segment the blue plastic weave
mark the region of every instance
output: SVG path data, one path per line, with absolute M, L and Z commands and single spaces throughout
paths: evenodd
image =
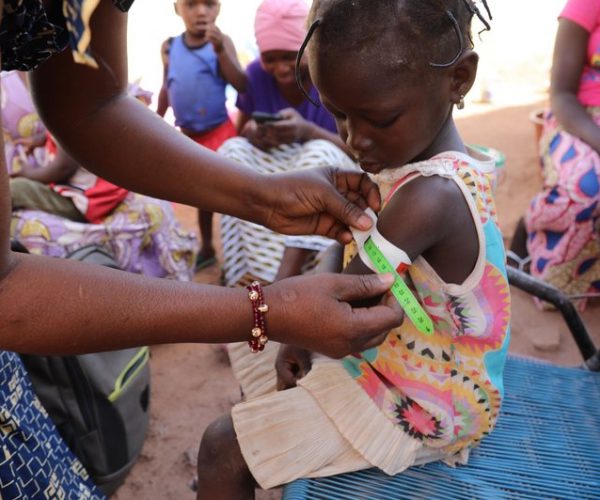
M 600 374 L 575 368 L 564 368 L 526 359 L 510 357 L 505 372 L 505 384 L 506 396 L 496 429 L 472 452 L 468 466 L 452 468 L 440 463 L 411 468 L 401 474 L 391 477 L 373 469 L 326 478 L 295 481 L 285 487 L 283 500 L 384 499 L 516 499 L 600 499 Z

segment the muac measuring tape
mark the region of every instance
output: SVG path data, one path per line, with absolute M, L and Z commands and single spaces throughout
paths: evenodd
M 353 234 L 358 246 L 363 245 L 364 250 L 378 273 L 392 273 L 395 278 L 394 282 L 391 288 L 391 292 L 405 312 L 408 317 L 419 331 L 426 335 L 432 335 L 434 332 L 433 322 L 402 278 L 370 236 L 370 231 L 366 232 L 357 231 L 353 230 Z M 366 212 L 374 221 L 374 229 L 376 222 L 376 216 L 372 210 L 368 209 Z

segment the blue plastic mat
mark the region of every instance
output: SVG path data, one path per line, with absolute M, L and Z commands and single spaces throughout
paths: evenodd
M 299 480 L 285 486 L 283 500 L 313 499 L 317 500 L 344 499 L 507 499 L 600 499 L 600 374 L 575 368 L 565 368 L 525 359 L 512 357 L 508 360 L 505 372 L 506 397 L 496 429 L 472 452 L 468 465 L 452 468 L 440 463 L 411 468 L 393 478 L 373 469 L 321 479 Z

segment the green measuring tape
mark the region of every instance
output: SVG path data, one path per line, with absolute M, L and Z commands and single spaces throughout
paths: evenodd
M 432 335 L 434 332 L 433 322 L 419 303 L 402 278 L 392 266 L 370 237 L 364 244 L 364 249 L 378 272 L 381 273 L 391 273 L 395 276 L 395 280 L 391 288 L 392 293 L 416 328 L 421 332 L 427 335 Z

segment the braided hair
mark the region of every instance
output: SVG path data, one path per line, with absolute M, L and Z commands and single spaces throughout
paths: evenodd
M 315 38 L 310 50 L 316 53 L 331 53 L 342 47 L 359 59 L 363 57 L 372 60 L 375 56 L 382 66 L 400 66 L 412 70 L 425 66 L 436 68 L 450 67 L 456 63 L 466 48 L 473 48 L 471 23 L 474 16 L 482 22 L 485 31 L 490 29 L 491 12 L 486 0 L 481 0 L 485 15 L 474 0 L 314 0 L 309 15 L 309 32 L 298 54 L 298 63 L 310 40 Z M 384 34 L 394 32 L 402 46 L 399 56 L 382 50 L 374 51 L 374 47 Z

